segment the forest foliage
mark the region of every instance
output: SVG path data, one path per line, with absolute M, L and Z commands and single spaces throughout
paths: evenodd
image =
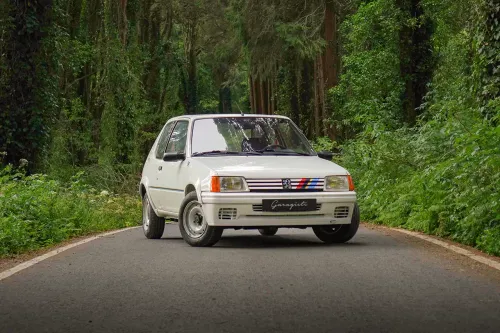
M 135 191 L 143 160 L 162 125 L 170 117 L 186 113 L 277 113 L 290 116 L 318 146 L 342 151 L 338 161 L 349 169 L 354 176 L 364 219 L 448 237 L 493 254 L 500 254 L 500 77 L 500 4 L 494 0 L 121 0 L 23 0 L 0 2 L 0 151 L 8 152 L 4 162 L 16 164 L 22 157 L 29 160 L 30 172 L 43 172 L 63 183 L 82 170 L 82 181 L 114 192 Z
M 135 197 L 124 194 L 113 194 L 106 191 L 99 191 L 85 183 L 82 179 L 80 174 L 76 174 L 70 181 L 62 183 L 45 175 L 37 174 L 25 176 L 25 169 L 14 169 L 10 166 L 0 170 L 0 257 L 23 253 L 52 245 L 74 237 L 126 227 L 136 226 L 141 217 L 140 208 L 142 203 Z

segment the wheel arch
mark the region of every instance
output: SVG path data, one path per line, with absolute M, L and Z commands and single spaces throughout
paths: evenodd
M 184 196 L 186 196 L 191 192 L 195 192 L 197 196 L 199 202 L 201 202 L 201 183 L 199 179 L 191 179 L 191 181 L 189 181 L 184 190 Z
M 141 183 L 140 188 L 140 194 L 141 198 L 145 198 L 144 197 L 146 194 L 146 189 L 145 185 Z
M 141 183 L 139 188 L 139 192 L 141 197 L 141 201 L 146 196 L 148 196 L 148 199 L 151 206 L 155 213 L 156 214 L 160 217 L 160 213 L 154 203 L 149 196 L 148 193 L 146 184 L 142 183 Z
M 191 192 L 197 192 L 196 189 L 196 188 L 193 184 L 189 184 L 185 187 L 184 194 L 186 196 Z

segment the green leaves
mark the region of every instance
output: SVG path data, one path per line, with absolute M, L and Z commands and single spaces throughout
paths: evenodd
M 251 72 L 260 76 L 264 79 L 270 76 L 276 69 L 276 65 L 284 62 L 287 56 L 297 57 L 303 59 L 312 59 L 317 56 L 325 45 L 321 35 L 321 29 L 324 19 L 325 2 L 316 0 L 298 2 L 293 0 L 277 1 L 261 1 L 249 0 L 244 2 L 246 5 L 240 13 L 243 22 L 245 39 L 244 43 L 249 54 Z
M 309 27 L 298 22 L 277 22 L 275 26 L 277 36 L 283 43 L 284 51 L 288 50 L 292 52 L 297 53 L 300 58 L 305 59 L 312 59 L 319 54 L 326 45 L 325 41 L 317 38 L 318 36 L 314 35 L 314 32 L 311 32 Z
M 499 255 L 498 246 L 500 240 L 497 229 L 500 222 L 500 195 L 496 186 L 500 183 L 500 137 L 496 134 L 497 128 L 491 128 L 488 123 L 480 120 L 468 130 L 480 133 L 480 137 L 471 136 L 463 127 L 456 127 L 453 118 L 443 123 L 433 123 L 416 131 L 404 130 L 382 133 L 372 142 L 359 139 L 344 145 L 344 155 L 342 161 L 351 172 L 355 180 L 363 214 L 365 218 L 394 226 L 403 226 L 410 229 L 452 238 L 463 243 L 475 246 L 489 253 Z M 443 127 L 452 127 L 455 139 L 450 142 L 449 136 L 435 135 Z
M 500 183 L 500 127 L 498 123 L 500 100 L 498 93 L 498 58 L 500 47 L 496 44 L 498 23 L 493 18 L 499 7 L 491 1 L 474 0 L 446 1 L 424 0 L 420 2 L 425 12 L 419 19 L 406 15 L 390 0 L 378 0 L 362 4 L 356 13 L 345 21 L 342 27 L 345 42 L 344 71 L 339 85 L 329 93 L 335 110 L 334 120 L 339 128 L 353 131 L 356 135 L 353 139 L 342 144 L 343 154 L 341 162 L 353 174 L 364 218 L 393 226 L 398 226 L 450 238 L 500 256 L 500 195 L 497 188 Z M 432 21 L 432 58 L 436 61 L 428 92 L 419 110 L 422 114 L 416 126 L 402 125 L 403 104 L 408 98 L 400 68 L 409 62 L 398 41 L 404 28 L 418 28 L 427 18 Z
M 49 179 L 46 175 L 37 174 L 27 177 L 8 166 L 0 170 L 0 257 L 24 252 L 57 243 L 72 237 L 84 235 L 90 233 L 136 225 L 140 218 L 140 203 L 137 198 L 125 195 L 103 194 L 81 181 L 83 174 L 77 174 L 70 183 L 65 184 Z
M 334 120 L 339 128 L 351 128 L 358 132 L 371 133 L 375 136 L 378 131 L 397 128 L 400 124 L 402 101 L 404 90 L 404 82 L 400 73 L 399 42 L 399 34 L 402 24 L 402 14 L 393 0 L 379 0 L 362 4 L 354 15 L 348 18 L 342 25 L 341 31 L 344 37 L 343 44 L 345 51 L 343 62 L 344 66 L 339 85 L 330 91 L 330 98 L 334 108 Z

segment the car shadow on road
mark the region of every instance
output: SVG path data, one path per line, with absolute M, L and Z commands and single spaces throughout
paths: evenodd
M 322 242 L 295 236 L 274 236 L 266 237 L 258 235 L 239 235 L 222 237 L 222 239 L 213 247 L 218 248 L 283 248 L 298 247 L 302 248 L 307 247 L 319 248 L 324 247 L 344 247 L 363 246 L 367 244 L 355 241 L 342 244 L 326 244 Z
M 183 238 L 180 236 L 164 236 L 160 239 L 163 240 L 176 241 L 180 241 L 184 242 Z

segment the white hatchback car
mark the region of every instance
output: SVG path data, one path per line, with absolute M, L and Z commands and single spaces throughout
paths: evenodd
M 147 238 L 162 238 L 166 219 L 178 220 L 181 234 L 185 241 L 192 246 L 212 246 L 220 239 L 224 229 L 258 229 L 262 235 L 273 236 L 280 227 L 303 228 L 311 227 L 318 238 L 327 243 L 341 243 L 350 240 L 358 230 L 360 218 L 354 187 L 350 174 L 343 168 L 331 161 L 332 153 L 315 153 L 305 136 L 289 118 L 281 116 L 251 115 L 226 115 L 205 115 L 181 116 L 169 120 L 156 140 L 145 162 L 140 185 L 140 192 L 143 203 L 143 229 Z

